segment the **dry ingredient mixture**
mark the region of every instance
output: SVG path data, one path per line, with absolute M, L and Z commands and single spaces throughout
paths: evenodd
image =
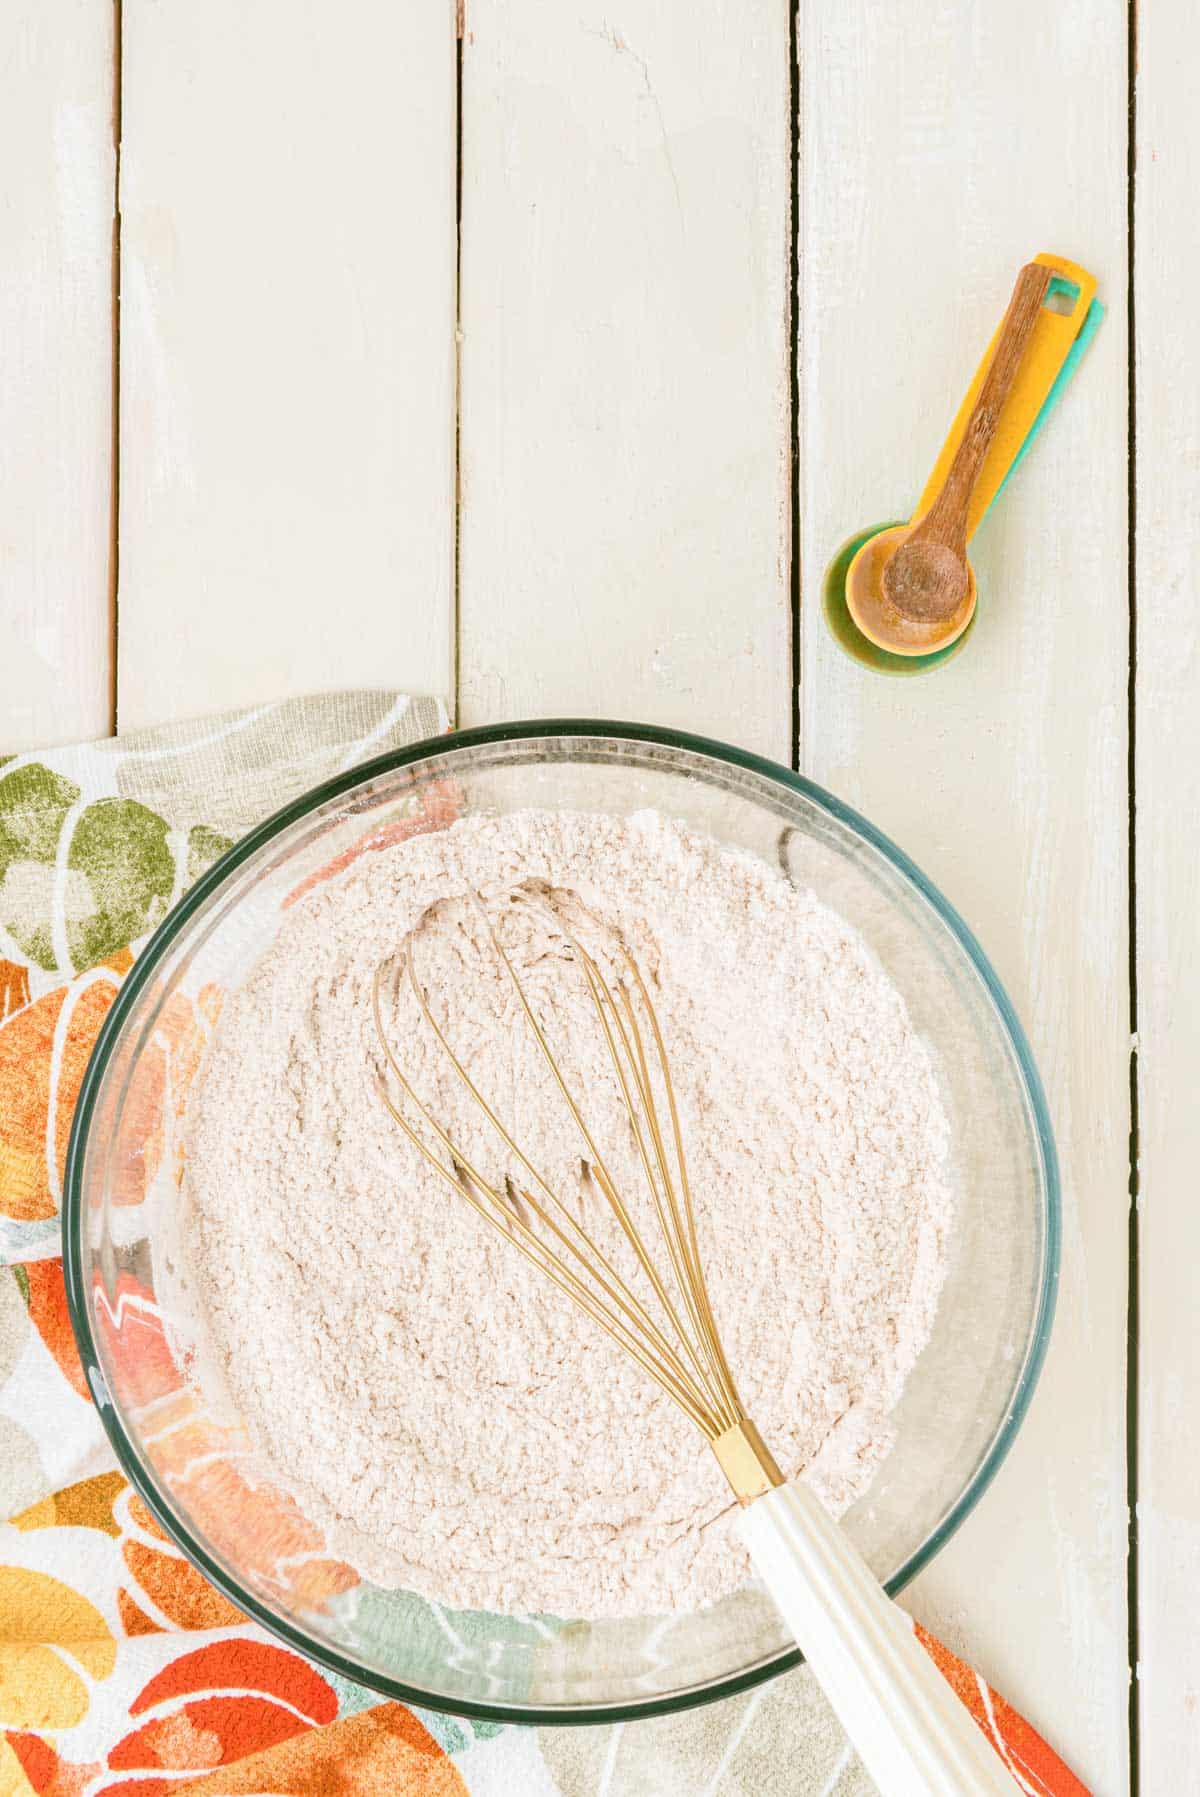
M 421 940 L 421 974 L 432 1010 L 491 1103 L 581 1216 L 604 1226 L 579 1136 L 548 1078 L 503 967 L 481 941 L 477 912 L 463 894 L 540 881 L 578 895 L 628 946 L 651 985 L 675 1080 L 714 1311 L 747 1407 L 786 1472 L 803 1475 L 836 1511 L 865 1489 L 890 1445 L 888 1417 L 933 1323 L 951 1207 L 947 1124 L 929 1057 L 883 969 L 847 922 L 765 865 L 646 811 L 627 819 L 529 811 L 494 819 L 475 817 L 361 859 L 298 904 L 247 983 L 228 999 L 193 1108 L 184 1185 L 185 1256 L 234 1401 L 275 1472 L 326 1531 L 329 1547 L 371 1577 L 464 1607 L 594 1618 L 696 1608 L 746 1580 L 749 1563 L 731 1531 L 732 1497 L 699 1435 L 640 1370 L 425 1164 L 383 1107 L 371 1001 L 374 974 L 433 900 L 445 900 Z M 585 990 L 525 908 L 506 926 L 505 945 L 626 1189 L 643 1192 L 616 1083 Z M 387 1034 L 415 1090 L 501 1184 L 507 1158 L 398 982 L 383 988 Z

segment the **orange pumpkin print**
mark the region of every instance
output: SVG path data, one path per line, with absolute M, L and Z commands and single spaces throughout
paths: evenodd
M 0 1025 L 0 1214 L 26 1222 L 55 1216 L 73 1111 L 92 1047 L 132 958 L 125 950 L 72 982 L 11 1013 Z
M 461 790 L 454 780 L 429 781 L 424 789 L 420 809 L 411 815 L 393 819 L 364 833 L 359 840 L 304 879 L 284 900 L 285 907 L 295 904 L 316 887 L 344 871 L 364 854 L 376 852 L 413 837 L 447 828 L 460 814 L 462 802 Z
M 60 1369 L 74 1390 L 83 1398 L 90 1399 L 90 1393 L 77 1350 L 68 1311 L 61 1258 L 20 1262 L 20 1285 L 25 1293 L 31 1319 Z
M 35 1734 L 21 1731 L 10 1731 L 7 1736 L 8 1747 L 27 1783 L 27 1788 L 40 1797 L 84 1797 L 89 1786 L 103 1769 L 98 1764 L 62 1761 L 51 1745 Z M 0 1756 L 0 1791 L 8 1797 L 9 1787 L 3 1782 L 4 1764 Z M 22 1787 L 13 1785 L 13 1797 L 25 1797 Z
M 177 991 L 163 1005 L 152 1036 L 139 1057 L 136 1078 L 127 1091 L 114 1158 L 112 1201 L 120 1206 L 141 1204 L 159 1171 L 169 1146 L 173 1152 L 172 1172 L 177 1181 L 182 1172 L 180 1137 L 187 1095 L 220 1012 L 225 994 L 216 985 L 205 985 L 196 1001 Z
M 232 1766 L 173 1787 L 178 1797 L 259 1797 L 267 1790 L 275 1797 L 467 1797 L 468 1787 L 457 1768 L 414 1714 L 399 1703 L 384 1703 L 320 1729 L 301 1734 L 279 1746 L 258 1752 Z M 110 1789 L 103 1797 L 115 1797 Z
M 245 1448 L 236 1432 L 206 1416 L 171 1355 L 153 1293 L 129 1274 L 120 1275 L 113 1300 L 97 1286 L 97 1317 L 107 1347 L 112 1380 L 124 1405 L 141 1413 L 145 1444 L 158 1477 L 179 1498 L 217 1551 L 245 1567 L 249 1560 L 261 1592 L 313 1610 L 359 1581 L 353 1568 L 324 1554 L 321 1532 L 306 1520 L 292 1499 L 240 1470 Z M 241 1620 L 240 1613 L 167 1543 L 164 1535 L 139 1497 L 129 1497 L 130 1514 L 139 1532 L 123 1542 L 123 1557 L 134 1582 L 149 1604 L 139 1602 L 137 1590 L 128 1593 L 123 1616 L 132 1632 L 148 1632 L 156 1609 L 177 1627 L 206 1628 Z M 164 1542 L 162 1552 L 139 1537 L 144 1533 Z
M 1015 1777 L 1014 1789 L 1022 1789 L 1034 1797 L 1091 1797 L 1089 1792 L 1029 1724 L 970 1668 L 917 1623 L 913 1623 L 918 1638 Z
M 29 1003 L 31 995 L 28 970 L 25 966 L 0 958 L 0 1022 Z

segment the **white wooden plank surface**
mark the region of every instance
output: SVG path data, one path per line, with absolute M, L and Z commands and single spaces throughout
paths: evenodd
M 790 742 L 788 544 L 788 35 L 787 0 L 697 0 L 693 5 L 585 0 L 566 8 L 535 0 L 467 1 L 464 45 L 460 593 L 460 714 L 463 722 L 573 711 L 687 725 L 788 758 Z
M 114 215 L 113 8 L 90 0 L 6 0 L 0 30 L 0 165 L 5 171 L 0 202 L 0 752 L 106 733 L 111 715 L 112 321 L 112 239 Z
M 1127 1130 L 1126 749 L 1125 5 L 1117 0 L 1047 9 L 1036 0 L 966 8 L 941 0 L 813 0 L 801 13 L 803 152 L 803 759 L 805 767 L 897 838 L 976 927 L 1029 1030 L 1047 1088 L 1064 1170 L 1064 1267 L 1055 1333 L 1039 1393 L 1007 1464 L 971 1519 L 909 1592 L 911 1608 L 990 1677 L 1100 1793 L 1126 1790 L 1125 1371 Z M 830 553 L 855 527 L 902 514 L 915 498 L 1022 261 L 1047 248 L 1095 269 L 1110 312 L 1075 386 L 975 545 L 981 600 L 975 636 L 957 663 L 920 679 L 892 680 L 860 670 L 829 639 L 820 612 L 819 578 Z
M 124 0 L 122 238 L 119 720 L 123 728 L 240 702 L 344 685 L 399 684 L 444 693 L 450 676 L 452 640 L 456 106 L 454 16 L 450 0 L 419 6 L 277 4 L 272 0 Z
M 1200 396 L 1197 391 L 1193 288 L 1200 266 L 1193 215 L 1200 170 L 1200 40 L 1194 8 L 1181 0 L 1151 0 L 1140 8 L 1136 196 L 1138 663 L 1136 692 L 1137 881 L 1140 1186 L 1140 1732 L 1143 1792 L 1196 1790 L 1200 1757 L 1200 1459 L 1196 1431 L 1200 1362 L 1196 1293 L 1200 1237 L 1200 1119 L 1195 1094 L 1200 1058 L 1200 638 L 1197 585 L 1200 550 Z
M 1125 1790 L 1124 1264 L 1126 1156 L 1124 306 L 1125 11 L 1118 3 L 960 8 L 943 0 L 815 0 L 802 12 L 804 765 L 899 837 L 976 925 L 1026 1020 L 1049 1087 L 1066 1177 L 1065 1272 L 1054 1348 L 1033 1413 L 993 1492 L 913 1591 L 912 1606 L 1010 1695 L 1099 1792 Z M 709 730 L 788 757 L 787 472 L 787 11 L 781 0 L 563 9 L 532 0 L 468 0 L 464 60 L 461 710 L 465 721 L 548 711 L 617 712 Z M 120 690 L 125 725 L 321 686 L 398 680 L 444 688 L 453 653 L 454 8 L 280 8 L 277 0 L 126 0 Z M 1186 1790 L 1196 1764 L 1200 1495 L 1188 1405 L 1200 1374 L 1191 1295 L 1195 1068 L 1200 1058 L 1194 584 L 1196 402 L 1184 296 L 1193 250 L 1181 237 L 1198 172 L 1195 25 L 1182 0 L 1141 6 L 1139 864 L 1143 1187 L 1142 1790 Z M 84 0 L 10 0 L 3 28 L 0 136 L 13 177 L 0 202 L 0 749 L 102 732 L 109 722 L 111 8 Z M 1043 246 L 1076 256 L 1099 272 L 1110 315 L 1073 391 L 977 547 L 984 614 L 964 658 L 923 682 L 889 683 L 855 670 L 826 639 L 817 604 L 822 564 L 850 527 L 900 510 L 914 494 L 1022 258 Z

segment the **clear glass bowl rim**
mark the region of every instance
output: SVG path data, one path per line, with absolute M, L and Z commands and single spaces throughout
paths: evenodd
M 944 1520 L 886 1583 L 893 1598 L 929 1562 L 969 1515 L 999 1470 L 1028 1409 L 1046 1355 L 1055 1307 L 1061 1256 L 1061 1193 L 1057 1155 L 1044 1090 L 1025 1032 L 995 971 L 965 920 L 905 853 L 862 815 L 807 778 L 748 750 L 679 730 L 612 720 L 571 718 L 526 720 L 441 734 L 367 760 L 303 793 L 238 840 L 176 903 L 138 955 L 102 1025 L 85 1073 L 72 1122 L 65 1168 L 62 1220 L 64 1273 L 68 1308 L 78 1351 L 106 1433 L 124 1473 L 167 1534 L 209 1581 L 247 1616 L 305 1657 L 388 1698 L 470 1718 L 528 1725 L 597 1725 L 670 1714 L 745 1691 L 802 1663 L 798 1648 L 700 1687 L 643 1701 L 569 1709 L 458 1700 L 450 1704 L 441 1696 L 364 1668 L 270 1611 L 217 1564 L 144 1476 L 138 1455 L 107 1393 L 96 1346 L 83 1266 L 83 1163 L 89 1125 L 110 1057 L 139 992 L 192 916 L 244 860 L 305 815 L 362 783 L 448 752 L 513 741 L 596 737 L 679 749 L 757 774 L 806 799 L 870 844 L 924 897 L 959 944 L 976 970 L 1009 1037 L 1029 1104 L 1041 1160 L 1045 1237 L 1040 1288 L 1030 1343 L 1009 1410 L 986 1456 Z

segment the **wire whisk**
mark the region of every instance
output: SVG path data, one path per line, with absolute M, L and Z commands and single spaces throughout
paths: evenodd
M 641 1297 L 598 1241 L 481 1091 L 432 1010 L 416 953 L 435 906 L 423 915 L 393 958 L 376 969 L 372 994 L 374 1027 L 395 1092 L 381 1085 L 382 1100 L 401 1130 L 439 1177 L 583 1310 L 644 1370 L 705 1436 L 739 1501 L 739 1531 L 762 1577 L 876 1784 L 891 1797 L 960 1797 L 967 1792 L 1006 1797 L 1014 1788 L 1000 1761 L 846 1535 L 805 1486 L 787 1482 L 745 1410 L 722 1346 L 707 1287 L 676 1095 L 667 1052 L 646 979 L 624 943 L 572 894 L 528 882 L 488 901 L 475 892 L 463 895 L 482 925 L 486 947 L 504 968 L 546 1071 L 577 1127 L 592 1182 L 649 1288 L 651 1300 Z M 525 909 L 557 935 L 557 958 L 585 986 L 629 1128 L 644 1210 L 652 1215 L 665 1272 L 640 1227 L 631 1196 L 619 1183 L 499 934 L 497 914 Z M 422 1026 L 433 1033 L 445 1059 L 522 1176 L 489 1177 L 412 1086 L 384 1024 L 383 989 L 392 970 L 411 992 Z

